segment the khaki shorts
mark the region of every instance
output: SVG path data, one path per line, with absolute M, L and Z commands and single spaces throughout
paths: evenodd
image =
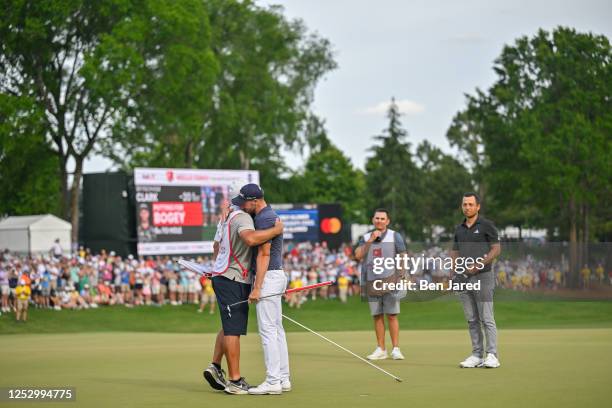
M 207 294 L 203 294 L 202 297 L 202 303 L 206 304 L 211 303 L 211 304 L 216 302 L 216 297 L 214 293 L 209 295 Z
M 28 300 L 26 299 L 17 299 L 16 307 L 16 311 L 19 312 L 26 310 L 27 310 L 28 306 Z

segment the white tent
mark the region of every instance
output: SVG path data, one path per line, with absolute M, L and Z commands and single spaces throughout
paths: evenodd
M 8 249 L 12 252 L 23 254 L 32 254 L 49 253 L 54 241 L 59 238 L 61 246 L 65 254 L 69 254 L 71 246 L 71 224 L 51 214 L 44 215 L 20 216 L 12 216 L 0 221 L 0 250 Z

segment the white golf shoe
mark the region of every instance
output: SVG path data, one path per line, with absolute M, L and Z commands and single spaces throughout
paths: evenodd
M 490 353 L 488 353 L 485 360 L 484 361 L 483 366 L 486 368 L 497 368 L 501 365 L 498 359 L 494 354 Z
M 377 347 L 373 353 L 367 356 L 368 361 L 369 360 L 381 360 L 386 359 L 388 358 L 388 354 L 386 350 L 383 350 L 379 347 Z
M 281 380 L 281 387 L 283 392 L 287 392 L 291 391 L 292 387 L 290 380 L 288 378 L 286 379 Z
M 259 385 L 255 387 L 249 388 L 248 393 L 251 395 L 275 395 L 282 394 L 282 386 L 280 382 L 276 384 L 270 384 L 265 381 Z
M 483 359 L 479 357 L 472 355 L 460 363 L 460 367 L 463 368 L 472 368 L 481 367 L 483 363 Z
M 391 358 L 394 360 L 403 360 L 404 358 L 404 357 L 399 348 L 400 347 L 394 347 L 392 350 L 391 354 Z

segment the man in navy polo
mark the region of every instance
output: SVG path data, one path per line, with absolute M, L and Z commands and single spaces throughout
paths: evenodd
M 494 317 L 493 297 L 495 286 L 495 279 L 491 267 L 494 260 L 499 256 L 501 249 L 498 232 L 493 222 L 479 215 L 480 208 L 480 198 L 476 193 L 468 192 L 462 197 L 462 210 L 465 217 L 462 223 L 456 226 L 451 257 L 456 261 L 459 257 L 472 260 L 483 259 L 479 264 L 470 267 L 460 275 L 465 275 L 464 279 L 471 283 L 480 283 L 480 290 L 468 290 L 460 292 L 459 296 L 463 304 L 464 314 L 467 321 L 472 344 L 472 354 L 459 364 L 461 368 L 474 368 L 478 367 L 495 368 L 500 367 L 497 351 L 497 329 Z M 483 343 L 486 338 L 486 350 Z
M 249 394 L 279 394 L 290 391 L 288 351 L 285 333 L 282 323 L 282 296 L 275 296 L 259 300 L 261 297 L 285 291 L 287 286 L 287 278 L 282 268 L 283 238 L 281 234 L 255 248 L 253 252 L 253 259 L 251 263 L 251 270 L 255 277 L 248 301 L 257 303 L 256 307 L 259 333 L 261 337 L 266 368 L 266 379 L 258 386 L 249 389 Z M 233 199 L 232 203 L 239 206 L 246 212 L 254 216 L 255 230 L 266 229 L 274 225 L 278 217 L 274 210 L 265 202 L 263 190 L 256 184 L 247 184 L 241 188 L 239 195 Z

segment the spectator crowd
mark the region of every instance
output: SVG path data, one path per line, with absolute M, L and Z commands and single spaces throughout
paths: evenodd
M 66 257 L 52 251 L 49 255 L 19 256 L 4 250 L 0 255 L 0 288 L 2 312 L 17 311 L 18 303 L 25 303 L 38 308 L 47 308 L 56 310 L 97 308 L 102 305 L 123 305 L 127 307 L 146 305 L 154 306 L 192 304 L 199 304 L 198 312 L 203 312 L 208 305 L 209 312 L 213 313 L 216 301 L 210 280 L 191 271 L 180 267 L 176 259 L 167 256 L 145 257 L 135 257 L 131 255 L 125 258 L 104 250 L 96 255 L 81 247 L 75 255 Z M 359 282 L 356 263 L 351 259 L 351 248 L 345 245 L 337 251 L 330 251 L 325 244 L 291 244 L 287 245 L 284 260 L 291 288 L 331 280 L 335 286 L 322 288 L 309 294 L 311 298 L 338 298 L 345 302 L 348 296 L 359 292 Z M 308 298 L 300 293 L 286 298 L 290 306 L 299 307 Z M 207 257 L 198 257 L 195 261 L 212 266 L 212 260 Z M 19 289 L 26 286 L 27 290 Z
M 1 312 L 27 312 L 27 305 L 58 310 L 96 308 L 101 305 L 150 306 L 197 304 L 199 313 L 208 308 L 210 314 L 214 312 L 216 300 L 210 280 L 191 271 L 181 268 L 175 259 L 167 256 L 145 257 L 120 257 L 113 252 L 94 254 L 81 247 L 76 254 L 66 258 L 59 250 L 51 250 L 49 255 L 29 256 L 18 256 L 7 251 L 0 254 L 0 278 Z M 333 285 L 306 292 L 298 292 L 285 297 L 289 306 L 298 308 L 309 299 L 336 299 L 345 303 L 348 297 L 360 294 L 360 277 L 359 266 L 353 259 L 351 246 L 343 245 L 337 250 L 330 250 L 325 243 L 286 243 L 284 255 L 284 269 L 288 276 L 289 288 L 296 288 L 332 280 Z M 513 290 L 558 289 L 566 285 L 567 265 L 541 261 L 528 256 L 518 260 L 503 259 L 496 262 L 493 269 L 499 286 Z M 580 270 L 581 284 L 585 289 L 594 284 L 612 283 L 612 272 L 606 275 L 602 265 L 598 264 L 592 268 L 586 265 Z M 412 275 L 412 279 L 426 279 L 433 282 L 440 282 L 450 279 L 450 270 L 421 268 Z M 408 252 L 408 256 L 445 257 L 449 254 L 439 247 L 434 246 L 417 253 Z M 212 260 L 207 257 L 199 257 L 194 260 L 212 267 Z

